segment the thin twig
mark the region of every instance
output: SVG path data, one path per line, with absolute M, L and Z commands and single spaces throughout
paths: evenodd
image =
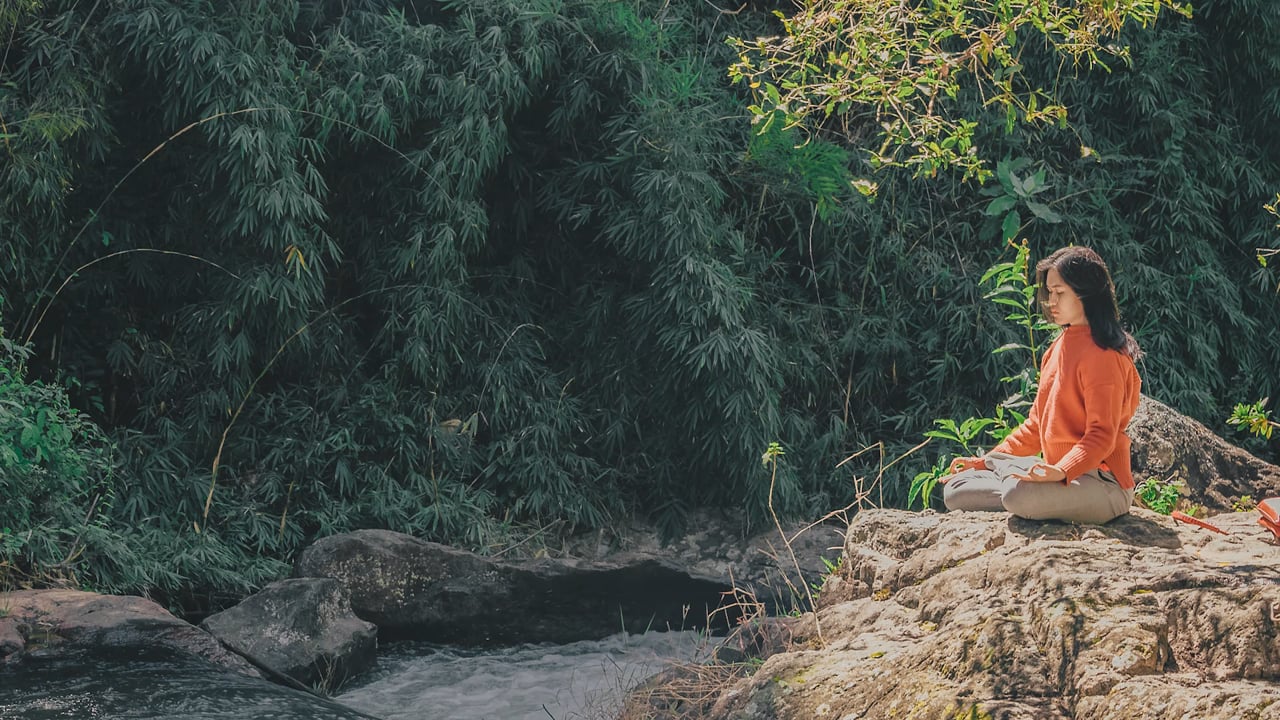
M 421 173 L 440 190 L 445 191 L 440 181 L 424 168 L 421 164 L 370 132 L 343 120 L 312 111 L 278 106 L 266 107 L 251 107 L 217 113 L 190 123 L 168 137 L 150 151 L 123 175 L 90 213 L 88 218 L 66 245 L 37 296 L 44 295 L 68 254 L 92 223 L 99 217 L 102 210 L 119 189 L 139 168 L 162 150 L 171 142 L 193 129 L 217 119 L 250 113 L 276 111 L 316 117 L 346 128 L 366 137 L 394 153 Z M 36 307 L 34 304 L 31 309 L 18 324 L 17 328 L 26 328 Z M 41 323 L 38 319 L 26 334 L 26 342 L 30 343 Z M 42 321 L 54 299 L 49 298 L 39 316 Z
M 376 293 L 418 286 L 414 284 L 401 285 L 375 289 L 356 295 L 330 307 L 300 327 L 279 346 L 273 356 L 262 369 L 249 386 L 223 432 L 212 464 L 210 484 L 204 507 L 201 521 L 207 525 L 208 518 L 222 456 L 228 436 L 258 384 L 279 358 L 290 343 L 317 322 L 334 313 L 340 308 L 350 303 Z M 195 529 L 200 533 L 200 526 L 198 522 Z
M 770 458 L 772 467 L 767 506 L 776 528 L 789 554 L 798 577 L 809 603 L 809 610 L 814 613 L 815 630 L 820 644 L 826 645 L 822 634 L 820 622 L 816 612 L 816 603 L 805 579 L 797 557 L 791 543 L 786 534 L 774 509 L 773 498 L 776 484 L 777 464 L 777 455 Z M 783 576 L 788 585 L 792 584 L 784 571 Z
M 182 252 L 157 249 L 153 248 L 136 248 L 111 253 L 88 262 L 78 267 L 67 276 L 62 283 L 45 304 L 42 310 L 25 342 L 30 343 L 35 332 L 59 295 L 81 271 L 85 270 L 101 262 L 117 257 L 134 253 L 151 253 L 183 257 L 205 263 L 225 272 L 238 280 L 244 281 L 241 277 L 219 264 L 202 257 Z

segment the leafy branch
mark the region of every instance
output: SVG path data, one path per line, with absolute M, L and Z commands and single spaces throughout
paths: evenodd
M 1264 409 L 1270 398 L 1264 398 L 1251 404 L 1240 403 L 1236 404 L 1231 415 L 1227 420 L 1228 424 L 1236 426 L 1240 429 L 1247 430 L 1250 434 L 1270 440 L 1275 428 L 1280 428 L 1280 423 L 1270 419 L 1270 411 Z
M 788 126 L 837 116 L 849 121 L 866 121 L 879 128 L 879 147 L 870 153 L 873 166 L 911 166 L 918 176 L 932 176 L 948 166 L 962 170 L 965 178 L 986 179 L 991 174 L 974 143 L 978 122 L 961 114 L 957 97 L 970 90 L 977 91 L 984 105 L 1004 112 L 1006 132 L 1020 122 L 1066 124 L 1067 110 L 1053 90 L 1039 87 L 1023 73 L 1021 37 L 1040 36 L 1052 51 L 1077 65 L 1108 67 L 1112 58 L 1128 63 L 1128 49 L 1111 43 L 1126 24 L 1152 25 L 1164 7 L 1189 18 L 1190 6 L 1175 0 L 1084 0 L 1077 2 L 1038 0 L 941 0 L 925 3 L 904 3 L 885 0 L 810 0 L 790 18 L 775 10 L 785 29 L 781 36 L 728 40 L 739 54 L 729 71 L 731 78 L 748 84 L 757 102 L 749 109 L 764 129 L 781 117 Z

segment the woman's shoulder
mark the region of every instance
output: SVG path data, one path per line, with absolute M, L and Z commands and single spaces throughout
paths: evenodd
M 1078 347 L 1073 347 L 1078 369 L 1082 372 L 1089 373 L 1104 373 L 1116 376 L 1138 376 L 1135 362 L 1128 354 L 1121 350 L 1113 348 L 1104 348 L 1091 341 L 1087 343 L 1078 343 Z
M 1094 342 L 1088 326 L 1081 326 L 1069 326 L 1062 329 L 1052 341 L 1051 346 L 1059 351 L 1076 357 L 1104 350 Z

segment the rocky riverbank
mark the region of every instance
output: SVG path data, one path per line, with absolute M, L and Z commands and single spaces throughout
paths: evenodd
M 1086 718 L 1090 720 L 1280 718 L 1280 545 L 1256 523 L 1257 512 L 1218 515 L 1212 520 L 1229 535 L 1220 535 L 1142 510 L 1100 528 L 1033 522 L 994 513 L 920 513 L 873 509 L 860 514 L 850 527 L 841 568 L 823 585 L 818 610 L 793 624 L 789 644 L 748 675 L 702 692 L 697 703 L 688 702 L 690 674 L 669 676 L 666 684 L 651 684 L 633 697 L 627 720 L 693 718 L 708 720 L 811 720 L 815 718 L 999 718 L 1010 720 Z
M 721 663 L 669 670 L 632 693 L 624 720 L 836 720 L 970 718 L 1013 720 L 1164 720 L 1176 718 L 1280 720 L 1280 542 L 1257 523 L 1257 511 L 1231 512 L 1232 507 L 1253 498 L 1280 496 L 1280 469 L 1235 448 L 1201 424 L 1145 397 L 1130 427 L 1136 477 L 1178 482 L 1187 501 L 1205 510 L 1225 536 L 1141 509 L 1100 528 L 1028 521 L 1000 513 L 922 513 L 875 509 L 861 512 L 849 526 L 838 571 L 826 579 L 814 613 L 744 626 L 733 638 L 741 649 L 721 654 Z
M 292 578 L 274 582 L 235 606 L 207 618 L 196 628 L 144 598 L 105 596 L 71 590 L 32 590 L 0 594 L 0 668 L 32 659 L 51 661 L 88 652 L 127 655 L 159 648 L 185 658 L 206 658 L 226 671 L 268 678 L 290 687 L 328 693 L 367 670 L 375 660 L 377 640 L 416 639 L 472 645 L 509 645 L 531 642 L 566 643 L 603 638 L 618 632 L 691 628 L 730 622 L 741 614 L 737 610 L 712 617 L 735 585 L 778 607 L 789 608 L 802 584 L 821 581 L 828 560 L 839 556 L 843 535 L 833 526 L 816 526 L 793 544 L 799 561 L 778 567 L 779 543 L 776 531 L 745 538 L 734 532 L 732 521 L 706 516 L 699 518 L 696 532 L 665 546 L 651 527 L 631 526 L 572 540 L 566 557 L 513 560 L 493 559 L 390 531 L 366 530 L 323 538 L 298 556 Z

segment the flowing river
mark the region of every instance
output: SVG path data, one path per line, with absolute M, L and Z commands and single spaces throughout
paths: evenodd
M 125 658 L 87 658 L 46 664 L 30 660 L 17 669 L 0 669 L 0 720 L 92 719 L 219 720 L 353 720 L 364 717 L 385 720 L 611 720 L 617 717 L 625 691 L 672 663 L 701 659 L 707 654 L 708 641 L 697 632 L 652 632 L 563 645 L 528 645 L 488 651 L 415 643 L 400 643 L 381 647 L 376 668 L 342 690 L 331 702 L 265 681 L 225 673 L 201 662 L 154 655 Z
M 610 720 L 617 718 L 625 691 L 676 661 L 692 661 L 705 655 L 705 637 L 695 632 L 653 632 L 640 635 L 616 635 L 601 641 L 580 642 L 568 645 L 527 645 L 497 650 L 480 651 L 424 645 L 401 645 L 379 655 L 378 669 L 335 698 L 345 705 L 386 720 L 432 720 L 436 718 L 455 720 Z

